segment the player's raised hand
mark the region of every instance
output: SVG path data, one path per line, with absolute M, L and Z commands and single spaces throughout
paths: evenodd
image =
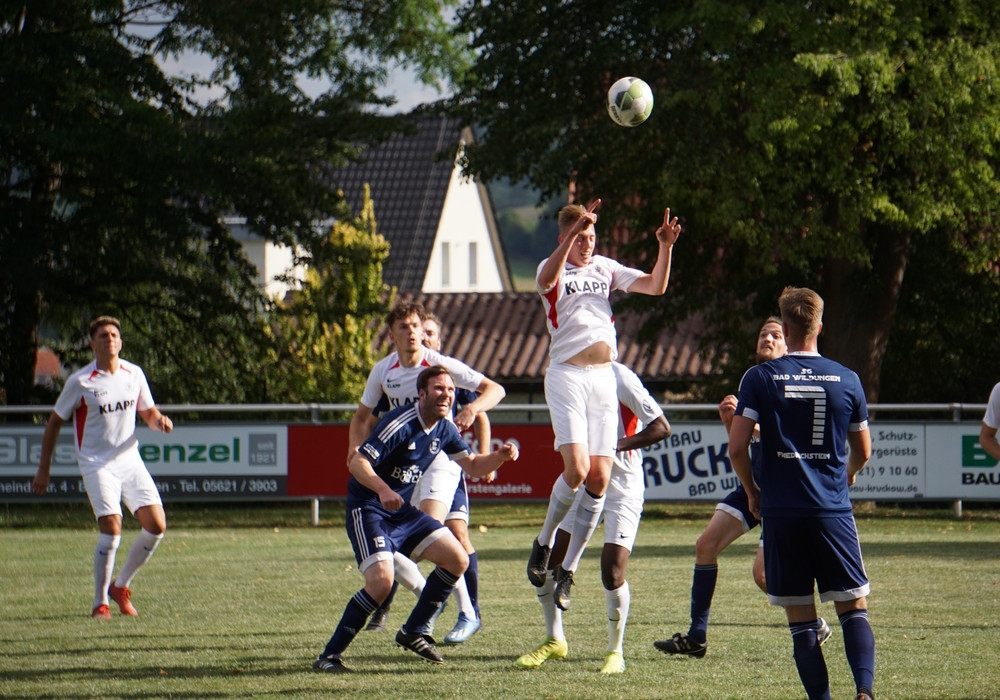
M 681 231 L 681 227 L 675 215 L 672 219 L 670 209 L 668 206 L 665 211 L 662 225 L 656 231 L 656 235 L 658 242 L 662 244 L 673 245 L 676 241 Z

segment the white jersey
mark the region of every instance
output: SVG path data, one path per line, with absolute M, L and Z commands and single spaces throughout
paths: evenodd
M 75 422 L 75 443 L 80 469 L 101 467 L 114 463 L 130 461 L 141 463 L 135 431 L 137 411 L 145 411 L 155 406 L 147 381 L 141 368 L 125 360 L 120 360 L 119 369 L 113 373 L 97 369 L 96 360 L 70 376 L 54 407 L 55 413 L 66 422 L 72 417 Z
M 605 342 L 612 349 L 612 360 L 617 356 L 617 339 L 609 296 L 612 290 L 627 291 L 635 281 L 646 274 L 640 270 L 628 267 L 610 258 L 598 255 L 593 257 L 591 264 L 581 267 L 567 263 L 552 289 L 544 290 L 537 285 L 538 275 L 548 259 L 541 261 L 536 271 L 536 288 L 543 301 L 547 326 L 551 337 L 550 348 L 550 363 L 561 363 L 598 342 Z
M 989 428 L 1000 429 L 1000 383 L 997 383 L 992 389 L 987 408 L 983 421 Z
M 484 375 L 455 359 L 424 347 L 421 360 L 413 367 L 406 367 L 401 364 L 398 352 L 394 351 L 375 364 L 369 375 L 360 403 L 372 410 L 376 408 L 383 396 L 387 398 L 391 408 L 416 402 L 418 398 L 417 381 L 419 374 L 429 366 L 444 365 L 453 375 L 456 387 L 475 391 L 483 381 Z
M 612 364 L 617 382 L 617 393 L 619 401 L 619 417 L 618 434 L 620 438 L 635 435 L 664 414 L 662 410 L 634 372 L 622 364 L 616 362 Z M 645 488 L 641 450 L 630 450 L 620 454 L 620 460 L 615 460 L 610 476 L 609 491 L 616 491 L 623 495 L 637 495 L 641 499 Z

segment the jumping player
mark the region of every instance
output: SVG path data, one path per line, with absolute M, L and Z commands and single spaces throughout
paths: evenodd
M 527 567 L 528 580 L 537 588 L 544 584 L 556 528 L 573 504 L 578 489 L 585 484 L 570 543 L 562 563 L 553 571 L 556 579 L 555 601 L 561 609 L 568 608 L 573 576 L 585 543 L 589 540 L 601 515 L 616 442 L 616 410 L 615 375 L 610 365 L 617 355 L 617 341 L 609 295 L 614 290 L 654 295 L 663 295 L 668 283 L 673 247 L 682 229 L 667 207 L 661 226 L 656 231 L 658 254 L 651 274 L 595 254 L 597 210 L 601 200 L 595 200 L 586 208 L 578 204 L 565 205 L 559 212 L 559 243 L 552 255 L 539 264 L 535 284 L 542 300 L 550 337 L 549 365 L 545 378 L 545 392 L 555 435 L 555 447 L 563 458 L 564 472 L 554 481 L 544 525 L 533 543 Z

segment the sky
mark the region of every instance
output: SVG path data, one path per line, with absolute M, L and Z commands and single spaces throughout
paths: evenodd
M 396 95 L 397 102 L 390 111 L 393 113 L 408 112 L 421 104 L 439 99 L 443 96 L 438 91 L 419 82 L 413 71 L 397 68 L 390 71 L 387 83 L 379 94 L 383 96 Z M 187 76 L 193 75 L 207 76 L 212 68 L 211 58 L 204 54 L 186 53 L 179 59 L 161 60 L 160 63 L 168 74 Z M 315 96 L 326 90 L 329 84 L 318 80 L 309 80 L 304 78 L 301 82 L 302 89 L 311 96 Z M 201 91 L 196 93 L 199 100 L 206 102 L 215 97 L 221 96 L 221 90 Z

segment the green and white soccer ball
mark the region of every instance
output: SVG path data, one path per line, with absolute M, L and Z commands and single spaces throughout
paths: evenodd
M 608 91 L 607 100 L 608 111 L 613 121 L 619 125 L 627 127 L 633 127 L 643 123 L 651 114 L 653 107 L 653 94 L 648 84 L 639 78 L 629 76 L 617 80 Z

